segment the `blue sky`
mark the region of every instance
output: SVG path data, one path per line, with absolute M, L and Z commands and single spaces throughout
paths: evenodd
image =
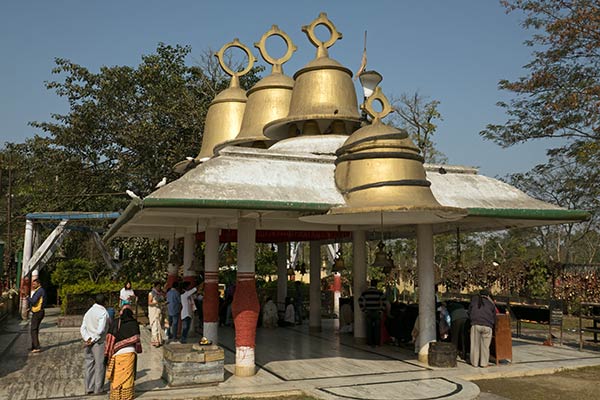
M 480 167 L 483 174 L 496 176 L 525 171 L 545 160 L 545 148 L 549 143 L 531 143 L 505 149 L 482 139 L 478 133 L 489 123 L 498 123 L 506 120 L 503 111 L 495 105 L 497 101 L 510 99 L 509 94 L 498 91 L 497 84 L 500 79 L 514 79 L 526 73 L 522 68 L 531 58 L 531 49 L 522 44 L 531 34 L 520 27 L 520 15 L 506 14 L 496 0 L 346 1 L 163 1 L 149 0 L 111 1 L 3 1 L 0 7 L 0 142 L 21 142 L 39 132 L 27 125 L 29 121 L 49 121 L 52 113 L 66 113 L 66 102 L 44 87 L 44 81 L 56 79 L 51 73 L 54 57 L 67 58 L 96 72 L 103 65 L 138 65 L 142 54 L 153 53 L 158 42 L 193 46 L 189 64 L 195 63 L 207 48 L 217 49 L 236 37 L 251 47 L 274 23 L 289 34 L 299 49 L 283 68 L 289 76 L 314 58 L 315 50 L 300 29 L 324 11 L 345 36 L 330 49 L 330 56 L 355 72 L 360 64 L 364 31 L 368 30 L 368 69 L 376 69 L 385 77 L 381 87 L 388 96 L 417 91 L 441 102 L 439 109 L 443 117 L 435 137 L 439 150 L 446 154 L 450 163 Z

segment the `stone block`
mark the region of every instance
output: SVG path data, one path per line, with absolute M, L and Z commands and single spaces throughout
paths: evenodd
M 164 347 L 163 354 L 163 371 L 162 376 L 167 382 L 169 386 L 180 386 L 198 384 L 215 384 L 224 381 L 224 353 L 223 349 L 215 345 L 201 346 L 190 344 L 169 344 Z

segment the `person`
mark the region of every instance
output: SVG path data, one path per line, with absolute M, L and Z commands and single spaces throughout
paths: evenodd
M 284 318 L 282 322 L 283 327 L 284 326 L 293 326 L 295 323 L 295 312 L 293 304 L 292 298 L 288 297 L 286 297 L 285 302 L 286 308 L 285 306 L 285 311 Z
M 179 284 L 175 281 L 167 293 L 167 299 L 168 319 L 169 323 L 168 340 L 177 340 L 178 326 L 181 308 L 181 296 L 179 290 Z
M 119 320 L 112 324 L 112 328 L 107 340 L 108 343 L 105 354 L 109 361 L 106 373 L 106 379 L 111 382 L 109 400 L 130 400 L 134 398 L 135 391 L 134 387 L 136 374 L 137 354 L 142 352 L 139 325 L 135 318 L 130 308 L 124 308 L 121 313 Z
M 471 327 L 470 338 L 471 342 L 470 351 L 470 362 L 473 367 L 478 367 L 487 368 L 489 363 L 489 350 L 491 342 L 493 326 L 495 322 L 496 306 L 491 298 L 488 290 L 482 289 L 479 294 L 473 297 L 469 306 L 469 314 L 471 322 Z
M 340 333 L 353 333 L 353 319 L 352 300 L 351 296 L 348 300 L 347 298 L 340 307 Z
M 449 302 L 447 308 L 450 314 L 451 323 L 450 326 L 450 339 L 456 348 L 458 353 L 462 359 L 466 359 L 467 347 L 467 342 L 466 327 L 468 324 L 468 312 L 461 303 L 455 302 Z
M 367 332 L 367 344 L 373 347 L 380 344 L 380 326 L 381 314 L 385 309 L 385 299 L 383 293 L 377 289 L 378 280 L 373 279 L 370 284 L 370 286 L 363 292 L 359 298 L 359 306 L 361 310 L 365 315 Z
M 295 290 L 294 299 L 295 319 L 295 323 L 299 325 L 302 324 L 303 318 L 303 302 L 302 285 L 300 281 L 294 281 Z
M 165 300 L 164 294 L 161 289 L 161 283 L 156 281 L 152 289 L 148 294 L 148 312 L 149 322 L 151 329 L 151 346 L 158 347 L 163 344 L 164 340 L 162 324 L 162 309 L 161 307 Z
M 277 307 L 273 301 L 271 297 L 267 297 L 265 304 L 263 305 L 262 318 L 262 323 L 263 327 L 268 328 L 276 328 L 278 324 L 278 312 Z
M 104 296 L 101 294 L 97 294 L 94 305 L 88 310 L 84 316 L 80 331 L 84 344 L 84 382 L 86 393 L 89 394 L 93 393 L 98 394 L 103 393 L 104 379 L 104 362 L 105 340 L 109 324 L 109 316 L 107 311 L 104 306 Z
M 195 307 L 192 296 L 197 291 L 197 287 L 189 288 L 191 282 L 184 282 L 183 289 L 184 287 L 184 293 L 182 293 L 180 297 L 181 305 L 181 309 L 182 329 L 180 341 L 182 343 L 187 343 L 187 336 L 192 322 L 193 312 L 195 311 Z
M 31 344 L 30 352 L 34 353 L 39 353 L 41 349 L 39 341 L 39 329 L 41 322 L 45 315 L 46 298 L 46 294 L 38 279 L 34 279 L 32 282 L 32 287 L 33 291 L 28 299 L 28 303 L 32 313 L 30 326 Z
M 136 297 L 134 292 L 132 289 L 132 285 L 130 281 L 127 281 L 124 286 L 120 291 L 120 306 L 129 305 L 130 305 L 135 301 Z

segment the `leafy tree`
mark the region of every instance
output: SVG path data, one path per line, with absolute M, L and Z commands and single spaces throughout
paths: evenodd
M 91 261 L 79 258 L 76 259 L 64 260 L 58 262 L 54 270 L 51 274 L 51 282 L 55 285 L 59 287 L 69 284 L 77 284 L 85 281 L 97 283 L 101 278 L 107 276 L 107 272 L 105 268 L 100 267 L 95 263 Z
M 436 121 L 443 119 L 438 110 L 440 102 L 436 100 L 428 101 L 427 97 L 416 92 L 412 95 L 402 94 L 400 97 L 392 99 L 392 105 L 396 112 L 390 116 L 390 120 L 391 124 L 407 130 L 411 138 L 420 149 L 424 158 L 426 163 L 446 163 L 447 159 L 444 154 L 435 148 L 435 144 L 433 140 L 433 136 L 437 128 Z
M 514 93 L 516 97 L 511 101 L 497 103 L 509 115 L 505 124 L 490 124 L 480 135 L 505 147 L 539 138 L 560 138 L 559 145 L 549 153 L 565 155 L 597 170 L 600 160 L 600 5 L 596 0 L 506 0 L 502 1 L 508 12 L 522 12 L 525 17 L 523 24 L 524 28 L 534 30 L 534 35 L 526 44 L 534 49 L 532 61 L 525 66 L 529 74 L 515 81 L 501 80 L 498 86 L 502 89 Z M 593 174 L 596 181 L 592 184 L 598 185 L 598 174 Z

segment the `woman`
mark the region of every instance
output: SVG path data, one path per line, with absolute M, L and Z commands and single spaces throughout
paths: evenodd
M 129 400 L 134 398 L 134 385 L 136 370 L 137 353 L 141 353 L 141 349 L 140 332 L 138 323 L 133 316 L 133 313 L 128 306 L 122 310 L 119 320 L 114 322 L 110 333 L 107 337 L 107 343 L 105 353 L 109 360 L 109 362 L 106 372 L 106 377 L 111 383 L 109 400 Z
M 470 359 L 472 367 L 478 367 L 487 368 L 489 363 L 489 356 L 494 324 L 495 323 L 496 307 L 493 301 L 490 297 L 489 291 L 482 289 L 479 294 L 473 297 L 469 307 L 469 314 L 471 322 L 471 330 L 470 334 L 471 344 Z
M 161 307 L 165 300 L 164 294 L 162 291 L 160 282 L 155 282 L 152 290 L 148 294 L 148 314 L 151 331 L 151 343 L 153 347 L 158 347 L 162 345 L 164 341 L 164 332 L 161 324 L 163 319 Z
M 132 289 L 132 285 L 130 281 L 127 281 L 124 286 L 120 291 L 120 306 L 129 305 L 133 303 L 136 299 L 135 293 Z

